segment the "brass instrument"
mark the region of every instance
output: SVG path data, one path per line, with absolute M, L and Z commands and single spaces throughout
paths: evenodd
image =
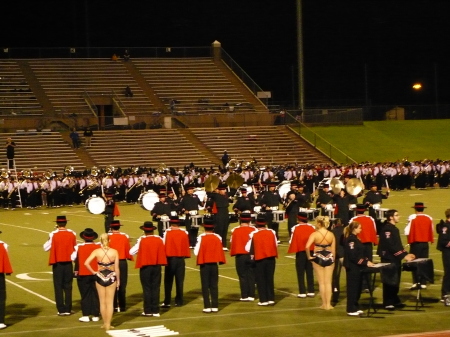
M 28 178 L 27 179 L 32 177 L 33 175 L 33 173 L 31 169 L 25 169 L 27 170 L 22 170 L 22 175 L 24 178 Z
M 82 189 L 79 191 L 79 195 L 82 195 L 86 189 L 89 190 L 91 190 L 97 187 L 98 187 L 98 183 L 97 181 L 93 181 L 92 183 L 86 186 Z
M 72 166 L 66 166 L 64 169 L 64 173 L 66 176 L 71 175 L 74 170 L 74 167 Z
M 240 167 L 240 163 L 235 159 L 232 159 L 227 163 L 226 168 L 229 169 L 235 170 L 238 169 Z
M 55 173 L 50 169 L 48 170 L 46 170 L 43 175 L 45 178 L 45 179 L 49 180 L 53 178 L 54 176 L 55 178 Z
M 99 171 L 97 167 L 95 166 L 94 165 L 91 169 L 91 173 L 90 174 L 95 177 L 97 177 L 99 173 Z
M 105 170 L 105 174 L 107 175 L 111 175 L 113 174 L 115 170 L 114 166 L 110 165 L 106 167 Z
M 168 170 L 166 165 L 163 163 L 162 163 L 157 167 L 156 171 L 157 169 L 157 172 L 161 173 L 165 173 Z
M 134 188 L 142 185 L 143 182 L 141 178 L 138 178 L 137 182 L 136 182 L 127 190 L 127 194 L 128 193 Z
M 10 172 L 7 170 L 3 168 L 1 170 L 1 178 L 5 179 L 9 178 Z

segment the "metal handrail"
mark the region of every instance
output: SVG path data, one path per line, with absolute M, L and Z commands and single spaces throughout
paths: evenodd
M 333 145 L 322 137 L 316 133 L 310 128 L 301 122 L 301 116 L 294 116 L 288 112 L 286 112 L 286 118 L 289 122 L 286 123 L 286 126 L 294 132 L 316 149 L 323 153 L 325 155 L 331 160 L 336 163 L 346 164 L 351 163 L 357 163 L 357 161 L 352 158 L 348 155 Z

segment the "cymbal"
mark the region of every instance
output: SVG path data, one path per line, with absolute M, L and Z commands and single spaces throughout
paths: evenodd
M 211 175 L 207 177 L 204 182 L 205 191 L 208 192 L 212 192 L 219 186 L 220 182 L 220 180 L 218 176 L 214 175 Z
M 338 194 L 345 186 L 344 186 L 343 182 L 336 178 L 332 178 L 329 183 L 330 187 L 332 190 L 334 194 Z
M 347 183 L 345 187 L 346 187 L 347 192 L 351 195 L 355 196 L 359 194 L 364 188 L 364 185 L 359 179 L 355 178 L 351 178 Z
M 226 180 L 227 185 L 231 188 L 237 189 L 238 188 L 245 182 L 244 178 L 242 177 L 238 174 L 234 172 L 229 175 L 229 176 Z

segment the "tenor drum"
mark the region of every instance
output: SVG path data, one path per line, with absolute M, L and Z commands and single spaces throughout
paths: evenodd
M 100 197 L 94 196 L 92 196 L 86 200 L 85 206 L 88 211 L 93 214 L 102 214 L 105 210 L 106 204 L 104 199 Z
M 151 211 L 156 203 L 159 201 L 159 197 L 157 193 L 152 190 L 149 190 L 149 191 L 142 193 L 139 197 L 138 201 L 142 208 L 146 210 Z
M 203 189 L 199 188 L 195 188 L 193 193 L 198 196 L 199 200 L 202 202 L 203 202 L 207 194 L 207 192 Z M 201 206 L 199 206 L 199 210 L 204 210 L 205 207 Z
M 291 182 L 287 180 L 282 182 L 277 186 L 278 193 L 282 199 L 285 199 L 287 195 L 287 194 L 291 189 Z

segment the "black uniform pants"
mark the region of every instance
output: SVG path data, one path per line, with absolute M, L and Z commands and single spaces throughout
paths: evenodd
M 126 309 L 126 290 L 128 278 L 128 264 L 126 259 L 119 260 L 120 281 L 120 285 L 118 289 L 116 290 L 114 298 L 114 308 L 120 308 L 120 311 L 125 311 Z
M 55 298 L 56 306 L 59 313 L 70 313 L 72 308 L 72 285 L 73 279 L 72 262 L 59 262 L 52 265 L 53 273 L 53 278 Z
M 204 305 L 204 309 L 213 308 L 218 308 L 218 282 L 219 278 L 218 273 L 218 263 L 207 263 L 200 265 L 200 273 L 202 293 Z
M 198 227 L 192 227 L 192 219 L 190 215 L 191 214 L 186 214 L 185 223 L 186 229 L 188 232 L 189 239 L 189 243 L 190 247 L 195 247 L 197 241 L 197 237 L 199 229 Z
M 444 248 L 442 252 L 442 257 L 444 272 L 442 283 L 441 292 L 441 296 L 450 295 L 450 249 L 448 248 Z
M 359 267 L 351 265 L 353 266 L 346 268 L 347 293 L 347 313 L 353 313 L 359 311 L 359 301 L 361 293 L 363 276 Z
M 235 264 L 240 284 L 241 298 L 255 297 L 255 276 L 254 265 L 252 260 L 250 254 L 238 254 L 235 258 Z
M 0 273 L 0 323 L 4 323 L 5 321 L 5 317 L 6 299 L 6 288 L 5 275 L 4 273 Z
M 161 265 L 148 265 L 140 268 L 140 279 L 143 290 L 144 314 L 155 314 L 159 313 L 160 284 L 161 284 Z
M 259 301 L 262 302 L 274 301 L 274 277 L 276 261 L 275 262 L 275 257 L 260 259 L 255 262 L 255 273 L 256 281 L 259 297 Z
M 80 300 L 81 309 L 83 316 L 88 316 L 92 315 L 93 316 L 98 317 L 100 312 L 99 304 L 99 300 L 98 293 L 96 287 L 96 275 L 87 275 L 85 276 L 78 276 L 77 281 L 78 288 L 80 293 L 81 301 Z
M 185 275 L 185 257 L 167 257 L 168 264 L 165 268 L 164 281 L 164 285 L 165 295 L 163 303 L 169 305 L 171 302 L 171 295 L 173 283 L 175 278 L 175 286 L 176 290 L 175 303 L 178 307 L 179 306 L 183 305 L 183 290 Z
M 395 262 L 385 259 L 381 259 L 381 263 L 393 263 L 393 268 L 397 269 L 396 271 L 395 280 L 392 280 L 392 284 L 383 283 L 383 306 L 394 305 L 401 303 L 400 299 L 398 295 L 400 289 L 401 271 L 401 261 Z
M 416 258 L 428 258 L 429 256 L 429 246 L 428 242 L 415 242 L 410 244 L 410 253 L 415 255 Z M 420 280 L 418 276 L 417 275 L 417 270 L 412 272 L 413 283 L 415 284 L 419 282 L 423 283 L 421 284 L 426 284 L 426 280 Z
M 307 258 L 305 251 L 301 251 L 296 253 L 296 269 L 299 288 L 299 294 L 314 293 L 314 280 L 312 263 Z M 305 273 L 306 275 L 306 286 L 305 283 Z

